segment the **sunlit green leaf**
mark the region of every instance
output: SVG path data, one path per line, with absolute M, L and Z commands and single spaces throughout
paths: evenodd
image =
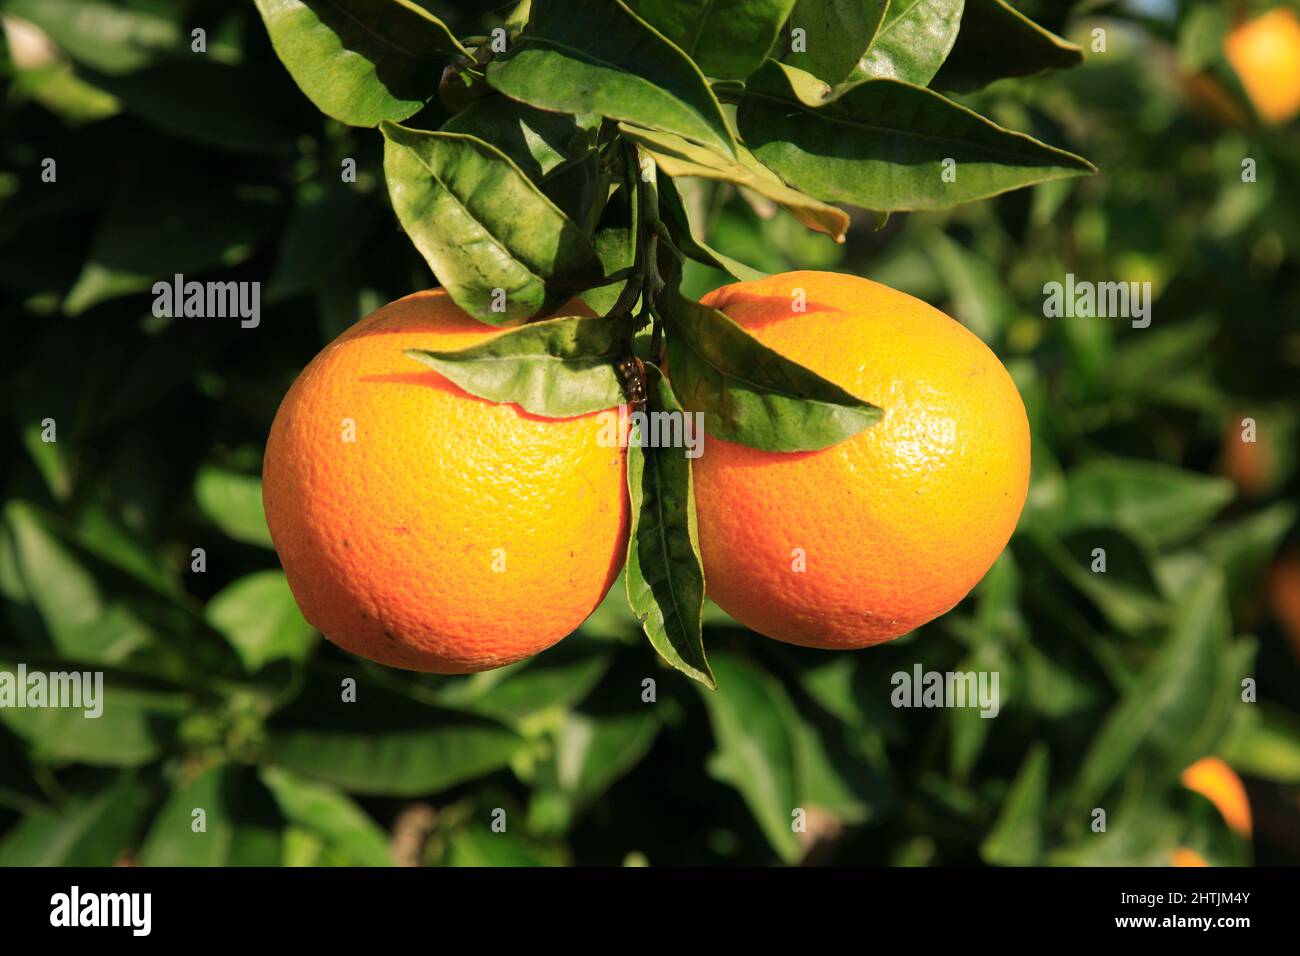
M 417 111 L 436 93 L 437 79 L 449 54 L 466 52 L 444 23 L 412 0 L 255 0 L 276 52 L 298 85 L 324 114 L 355 126 L 375 126 L 384 120 L 403 120 Z
M 418 131 L 385 122 L 385 172 L 394 209 L 405 230 L 456 304 L 483 322 L 498 325 L 553 309 L 586 283 L 597 281 L 604 271 L 589 238 L 510 159 L 493 146 L 466 134 Z
M 769 61 L 749 82 L 738 112 L 738 127 L 755 156 L 794 188 L 826 201 L 841 201 L 881 211 L 942 208 L 1044 181 L 1094 172 L 1093 167 L 1080 157 L 1003 128 L 967 108 L 926 89 L 895 80 L 875 79 L 863 82 L 816 108 L 803 103 L 783 66 Z
M 548 110 L 572 113 L 591 113 L 677 134 L 733 155 L 736 142 L 718 103 L 698 67 L 686 55 L 618 0 L 592 5 L 573 0 L 549 0 L 534 6 L 526 32 L 505 54 L 493 60 L 487 71 L 487 82 L 509 97 Z
M 611 318 L 571 316 L 531 323 L 458 351 L 408 350 L 409 357 L 430 366 L 473 395 L 497 402 L 511 402 L 534 414 L 558 418 L 580 415 L 612 408 L 624 401 L 624 388 L 615 366 L 619 358 L 629 353 L 629 324 Z

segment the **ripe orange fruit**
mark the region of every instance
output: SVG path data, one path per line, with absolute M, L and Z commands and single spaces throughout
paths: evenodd
M 356 654 L 391 666 L 443 673 L 465 673 L 498 667 L 538 653 L 572 632 L 604 598 L 623 561 L 628 525 L 624 451 L 600 446 L 597 414 L 559 420 L 532 416 L 516 406 L 477 399 L 402 353 L 407 348 L 457 349 L 501 333 L 468 317 L 440 290 L 412 295 L 385 306 L 357 323 L 314 358 L 288 391 L 273 422 L 264 459 L 263 494 L 268 525 L 295 598 L 307 620 L 335 643 Z
M 972 332 L 920 300 L 860 277 L 820 272 L 795 272 L 718 288 L 701 301 L 726 313 L 766 345 L 884 410 L 881 420 L 852 438 L 817 452 L 775 454 L 709 437 L 695 466 L 699 534 L 708 595 L 731 615 L 753 630 L 785 642 L 820 648 L 859 648 L 894 638 L 951 609 L 980 580 L 1004 548 L 1021 513 L 1029 480 L 1030 434 L 1024 406 L 1012 380 L 995 355 Z M 806 312 L 791 309 L 800 289 L 806 297 Z
M 1225 55 L 1240 79 L 1248 97 L 1258 114 L 1268 122 L 1275 124 L 1286 123 L 1300 113 L 1300 20 L 1291 9 L 1277 7 L 1235 28 L 1225 40 Z
M 1175 850 L 1171 855 L 1171 865 L 1175 867 L 1209 867 L 1210 865 L 1200 854 L 1193 850 L 1183 847 Z
M 1294 654 L 1300 662 L 1300 554 L 1289 550 L 1275 559 L 1268 576 L 1268 587 L 1269 601 L 1275 617 L 1291 645 Z
M 1246 791 L 1239 777 L 1223 760 L 1215 757 L 1207 757 L 1195 762 L 1184 770 L 1180 778 L 1183 785 L 1207 798 L 1219 811 L 1231 830 L 1241 836 L 1249 838 L 1252 831 L 1252 817 Z

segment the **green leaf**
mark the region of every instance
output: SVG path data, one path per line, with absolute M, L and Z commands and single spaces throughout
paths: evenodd
M 1086 597 L 1119 630 L 1132 634 L 1141 634 L 1168 623 L 1169 613 L 1151 571 L 1155 558 L 1142 543 L 1119 531 L 1109 528 L 1084 528 L 1060 540 L 1049 529 L 1027 522 L 1015 545 L 1017 553 L 1030 555 L 1027 565 L 1051 567 L 1075 589 Z M 1099 547 L 1105 551 L 1105 572 L 1092 570 L 1099 557 L 1092 552 Z
M 864 760 L 855 748 L 844 747 L 840 728 L 818 726 L 801 715 L 791 726 L 796 742 L 796 759 L 802 807 L 806 812 L 828 814 L 839 824 L 859 824 L 875 817 L 887 793 L 870 760 Z
M 610 660 L 606 654 L 568 651 L 565 643 L 547 654 L 520 664 L 474 675 L 439 689 L 436 703 L 499 720 L 525 733 L 535 728 L 537 719 L 547 719 L 557 712 L 564 712 L 581 702 L 596 686 L 609 668 Z
M 6 835 L 0 846 L 0 867 L 111 867 L 131 845 L 147 805 L 148 793 L 131 775 L 125 773 L 94 794 L 77 794 L 59 811 L 36 811 L 26 814 Z
M 115 662 L 123 659 L 151 639 L 148 630 L 124 605 L 106 602 L 99 584 L 78 555 L 54 530 L 51 522 L 42 512 L 22 501 L 10 501 L 5 507 L 4 520 L 11 544 L 15 574 L 22 584 L 25 597 L 39 615 L 51 642 L 61 655 L 71 660 L 87 662 Z
M 808 72 L 833 85 L 848 79 L 858 65 L 882 26 L 889 0 L 798 0 L 789 21 L 791 29 L 803 29 L 805 42 L 803 51 L 792 50 L 786 59 L 790 64 Z
M 486 82 L 509 97 L 543 109 L 571 113 L 591 113 L 673 133 L 735 155 L 735 139 L 718 102 L 699 68 L 680 50 L 618 0 L 593 5 L 575 0 L 540 0 L 534 5 L 528 28 L 511 49 L 488 65 Z
M 353 793 L 404 796 L 414 796 L 440 791 L 507 766 L 523 742 L 515 733 L 498 723 L 429 709 L 425 726 L 369 730 L 349 730 L 330 727 L 284 729 L 273 732 L 267 747 L 266 763 L 293 770 Z
M 107 767 L 115 766 L 130 767 L 143 765 L 157 758 L 174 737 L 176 723 L 195 703 L 182 693 L 148 689 L 132 685 L 121 676 L 110 671 L 104 674 L 98 700 L 89 703 L 83 698 L 81 707 L 0 707 L 0 722 L 28 743 L 34 760 L 56 764 L 72 762 Z M 62 664 L 48 669 L 29 663 L 26 671 L 86 673 L 94 673 Z M 17 662 L 5 661 L 0 669 L 17 675 Z M 88 711 L 100 710 L 99 716 L 88 716 Z
M 641 204 L 637 201 L 635 190 L 625 181 L 613 189 L 600 215 L 593 241 L 604 271 L 603 284 L 582 291 L 578 296 L 592 311 L 606 315 L 618 301 L 628 280 L 619 280 L 612 277 L 630 275 L 634 265 Z
M 849 216 L 842 211 L 788 186 L 775 173 L 761 164 L 743 145 L 737 146 L 737 158 L 733 160 L 677 136 L 620 124 L 620 133 L 650 154 L 659 168 L 670 177 L 696 177 L 730 182 L 751 190 L 781 205 L 807 227 L 830 235 L 838 242 L 842 242 L 849 226 Z
M 271 66 L 224 63 L 208 55 L 185 52 L 150 64 L 123 75 L 91 75 L 97 87 L 114 97 L 125 110 L 167 133 L 199 145 L 243 153 L 264 153 L 291 154 L 295 147 L 293 132 L 284 122 L 284 115 L 292 108 L 293 94 L 281 88 Z
M 528 815 L 528 830 L 549 833 L 562 833 L 570 827 L 574 817 L 641 761 L 653 745 L 661 725 L 649 705 L 641 711 L 611 715 L 591 716 L 580 713 L 568 713 L 553 735 L 553 754 L 539 770 Z
M 469 55 L 443 22 L 412 0 L 255 0 L 277 54 L 301 90 L 325 114 L 349 125 L 374 127 L 384 120 L 401 120 L 411 116 L 435 95 L 442 62 L 450 53 Z
M 793 187 L 825 201 L 842 201 L 881 211 L 942 208 L 1045 181 L 1095 172 L 1087 161 L 1022 134 L 1006 130 L 976 113 L 925 88 L 889 79 L 869 79 L 814 108 L 802 100 L 786 67 L 771 61 L 752 77 L 738 109 L 738 127 L 757 158 Z
M 1199 533 L 1234 496 L 1233 484 L 1227 479 L 1183 470 L 1155 462 L 1126 459 L 1100 459 L 1081 464 L 1067 474 L 1063 530 L 1107 526 L 1119 528 L 1138 539 L 1159 547 L 1177 543 Z
M 1288 785 L 1300 785 L 1300 716 L 1264 701 L 1240 709 L 1232 730 L 1219 753 L 1238 772 Z
M 674 243 L 682 253 L 698 262 L 726 272 L 741 281 L 753 281 L 768 275 L 710 247 L 698 236 L 691 224 L 688 212 L 671 176 L 665 176 L 658 181 L 662 219 L 670 229 Z
M 1039 740 L 1030 747 L 1008 791 L 997 821 L 981 846 L 981 856 L 987 863 L 1005 866 L 1029 866 L 1038 862 L 1043 848 L 1044 813 L 1047 800 L 1049 761 L 1048 749 Z
M 530 179 L 540 183 L 566 165 L 590 152 L 595 144 L 600 117 L 594 114 L 575 115 L 538 109 L 496 93 L 477 99 L 441 125 L 442 131 L 469 135 L 488 143 L 507 155 Z
M 705 412 L 705 427 L 711 436 L 769 451 L 804 451 L 822 449 L 855 435 L 878 420 L 882 411 L 762 344 L 722 312 L 688 300 L 672 289 L 664 299 L 665 318 L 672 333 L 668 338 L 669 361 L 674 388 L 687 410 Z
M 1179 22 L 1177 47 L 1180 66 L 1190 73 L 1210 69 L 1223 55 L 1225 38 L 1233 26 L 1231 10 L 1219 5 L 1198 5 L 1189 8 Z
M 795 4 L 795 0 L 640 0 L 635 5 L 641 16 L 691 57 L 705 74 L 721 79 L 743 79 L 756 70 L 771 51 L 782 27 Z
M 465 134 L 413 130 L 386 122 L 381 127 L 386 142 L 384 166 L 393 207 L 403 227 L 456 304 L 481 321 L 497 325 L 555 309 L 581 285 L 599 280 L 603 270 L 589 238 L 504 153 L 484 141 Z
M 628 602 L 655 650 L 671 666 L 711 689 L 717 687 L 703 650 L 701 616 L 704 598 L 704 579 L 699 547 L 690 459 L 684 447 L 641 448 L 652 439 L 641 432 L 654 426 L 635 426 L 628 438 L 627 475 L 631 509 L 631 522 L 625 578 Z M 646 363 L 647 411 L 680 417 L 684 428 L 689 423 L 669 384 L 656 366 Z
M 210 170 L 204 172 L 178 164 L 164 168 L 150 164 L 121 180 L 95 229 L 88 258 L 62 306 L 69 315 L 77 315 L 102 302 L 148 289 L 158 280 L 171 282 L 176 274 L 184 275 L 187 281 L 215 268 L 228 268 L 246 260 L 269 231 L 273 221 L 274 207 L 259 198 L 246 198 Z M 239 318 L 224 319 L 238 328 Z
M 449 837 L 446 864 L 453 867 L 552 867 L 565 865 L 568 861 L 563 853 L 526 836 L 509 832 L 496 832 L 483 825 L 473 824 L 456 831 Z
M 351 864 L 362 866 L 392 866 L 393 862 L 389 850 L 387 833 L 345 794 L 328 785 L 308 780 L 281 768 L 269 767 L 261 770 L 259 775 L 262 782 L 271 792 L 285 818 L 319 836 L 332 851 Z
M 405 354 L 431 367 L 473 395 L 495 402 L 511 402 L 534 414 L 554 418 L 572 417 L 612 408 L 624 401 L 623 385 L 616 369 L 617 358 L 629 351 L 629 324 L 612 318 L 571 316 L 531 323 L 460 350 L 444 351 L 410 349 Z
M 264 513 L 260 478 L 223 469 L 215 466 L 205 465 L 199 469 L 195 479 L 194 496 L 200 512 L 226 535 L 238 541 L 270 548 L 272 544 Z
M 234 648 L 249 672 L 255 672 L 274 660 L 305 660 L 310 649 L 313 629 L 302 617 L 283 573 L 277 569 L 250 574 L 237 580 L 214 596 L 207 605 L 204 616 L 216 630 L 222 633 Z
M 281 860 L 281 818 L 270 795 L 257 779 L 252 768 L 221 765 L 210 769 L 176 789 L 154 820 L 140 852 L 139 863 L 143 866 L 277 866 Z
M 140 68 L 160 56 L 175 52 L 183 45 L 180 23 L 163 13 L 96 0 L 5 0 L 4 13 L 34 23 L 48 34 L 60 48 L 80 63 L 106 73 L 123 73 Z
M 327 179 L 323 181 L 312 180 L 300 186 L 278 246 L 275 265 L 265 291 L 266 302 L 276 302 L 298 295 L 318 292 L 322 284 L 322 277 L 332 277 L 349 266 L 361 249 L 378 208 L 375 197 L 357 186 Z
M 727 651 L 714 655 L 713 665 L 719 678 L 719 691 L 704 696 L 717 749 L 709 767 L 712 774 L 738 790 L 772 847 L 785 862 L 796 862 L 803 854 L 792 825 L 794 811 L 800 807 L 798 776 L 798 742 L 793 733 L 800 717 L 779 681 L 746 659 Z
M 951 51 L 961 29 L 964 0 L 892 0 L 882 25 L 850 79 L 889 78 L 921 86 L 928 85 Z
M 1129 767 L 1144 765 L 1160 778 L 1171 779 L 1192 761 L 1213 752 L 1226 731 L 1231 708 L 1237 700 L 1236 674 L 1231 662 L 1229 639 L 1231 624 L 1222 576 L 1210 571 L 1181 608 L 1165 640 L 1093 738 L 1081 762 L 1072 793 L 1076 808 L 1092 806 Z
M 1083 62 L 1083 49 L 1038 25 L 1003 0 L 966 0 L 957 42 L 932 83 L 936 88 L 965 92 L 980 88 L 997 79 L 1029 76 L 1051 69 L 1071 67 Z
M 969 328 L 987 343 L 997 342 L 1016 314 L 1017 307 L 1004 279 L 987 259 L 952 239 L 940 229 L 927 235 L 923 243 L 951 295 L 952 317 Z

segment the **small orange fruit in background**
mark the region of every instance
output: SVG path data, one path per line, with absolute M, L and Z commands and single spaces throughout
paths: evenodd
M 538 653 L 572 632 L 603 599 L 623 562 L 628 526 L 624 450 L 599 446 L 600 422 L 596 414 L 558 420 L 532 416 L 514 405 L 478 400 L 402 353 L 409 348 L 448 350 L 481 342 L 501 332 L 476 322 L 439 290 L 406 296 L 363 319 L 318 354 L 289 389 L 273 422 L 264 458 L 263 495 L 269 529 L 294 595 L 307 621 L 345 650 L 390 666 L 443 673 L 466 673 L 499 667 Z
M 694 467 L 700 540 L 707 593 L 721 607 L 752 630 L 789 643 L 822 648 L 859 648 L 894 638 L 950 610 L 983 577 L 1010 539 L 1026 498 L 1030 468 L 1030 432 L 1022 400 L 1006 369 L 978 337 L 949 317 L 916 298 L 860 277 L 822 272 L 794 272 L 718 288 L 701 301 L 725 313 L 768 346 L 885 411 L 880 421 L 852 438 L 816 452 L 770 453 L 709 437 Z M 806 297 L 806 312 L 791 307 L 800 288 Z M 797 549 L 802 549 L 806 570 L 795 571 Z
M 1183 785 L 1207 798 L 1219 811 L 1231 830 L 1241 836 L 1249 838 L 1252 831 L 1252 818 L 1246 791 L 1239 777 L 1221 758 L 1207 757 L 1195 762 L 1184 770 L 1180 778 Z
M 1240 79 L 1248 97 L 1258 114 L 1266 121 L 1275 124 L 1286 123 L 1300 113 L 1300 18 L 1290 9 L 1277 7 L 1235 28 L 1225 40 L 1225 55 Z
M 1188 848 L 1177 848 L 1171 855 L 1171 865 L 1175 867 L 1209 867 L 1210 864 L 1198 853 Z
M 1300 553 L 1289 551 L 1282 554 L 1274 561 L 1268 576 L 1268 587 L 1269 601 L 1275 617 L 1288 640 L 1296 659 L 1300 662 Z

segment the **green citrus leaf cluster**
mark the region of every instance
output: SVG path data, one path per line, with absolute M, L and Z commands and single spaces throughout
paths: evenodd
M 1077 62 L 1080 52 L 999 0 L 871 0 L 853 4 L 823 0 L 599 0 L 534 0 L 520 4 L 490 35 L 457 37 L 444 22 L 408 0 L 258 0 L 274 48 L 299 86 L 323 112 L 350 125 L 378 127 L 384 141 L 384 171 L 393 213 L 440 283 L 465 312 L 506 332 L 470 349 L 408 353 L 477 396 L 550 417 L 576 416 L 631 402 L 648 417 L 631 425 L 635 437 L 661 414 L 699 413 L 707 435 L 778 453 L 816 450 L 844 440 L 876 422 L 882 411 L 765 347 L 724 315 L 680 293 L 681 266 L 688 258 L 746 281 L 764 273 L 707 245 L 675 180 L 711 179 L 786 210 L 806 227 L 843 242 L 852 217 L 841 203 L 865 209 L 878 229 L 891 211 L 943 208 L 1038 183 L 1094 172 L 1087 160 L 991 121 L 926 85 L 964 89 Z M 627 461 L 634 521 L 627 576 L 628 600 L 655 648 L 671 666 L 712 687 L 701 641 L 703 582 L 690 488 L 690 461 L 678 448 L 632 447 Z M 420 122 L 421 108 L 437 98 L 452 115 L 434 129 Z

